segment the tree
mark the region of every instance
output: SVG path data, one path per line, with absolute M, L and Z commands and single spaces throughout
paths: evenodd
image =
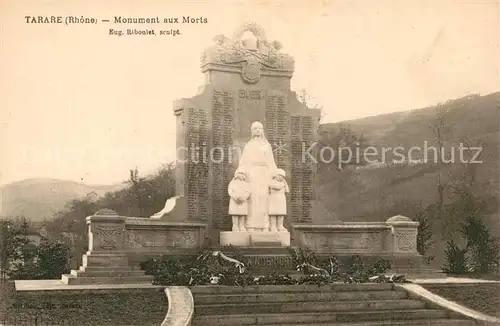
M 310 96 L 309 92 L 305 89 L 304 88 L 299 91 L 298 98 L 300 102 L 307 106 L 310 105 L 311 100 L 315 98 L 311 96 Z M 320 122 L 323 121 L 324 121 L 325 116 L 325 112 L 323 106 L 318 106 L 320 105 L 316 104 L 314 105 L 314 109 L 319 109 L 320 111 Z
M 443 164 L 444 137 L 445 127 L 445 121 L 444 119 L 446 111 L 442 105 L 438 105 L 436 109 L 435 120 L 430 126 L 436 138 L 437 147 L 437 156 L 434 162 L 442 166 Z M 442 210 L 444 203 L 444 195 L 445 187 L 444 183 L 442 179 L 442 174 L 440 169 L 437 176 L 437 181 L 438 205 L 438 212 L 439 216 L 442 216 Z
M 445 240 L 449 240 L 453 238 L 454 230 L 454 221 L 444 214 L 445 198 L 446 189 L 448 188 L 448 181 L 443 178 L 443 168 L 446 162 L 444 162 L 444 148 L 446 136 L 449 132 L 448 127 L 445 122 L 445 120 L 447 113 L 447 107 L 449 106 L 449 102 L 442 104 L 438 104 L 436 108 L 434 121 L 429 125 L 435 137 L 437 148 L 436 159 L 435 157 L 434 164 L 439 164 L 436 183 L 437 197 L 437 201 L 433 208 L 435 219 L 441 222 L 442 235 Z
M 126 193 L 125 197 L 128 198 L 129 208 L 129 215 L 133 216 L 148 217 L 161 210 L 164 206 L 166 200 L 175 195 L 175 188 L 174 167 L 173 163 L 171 163 L 161 167 L 155 174 L 145 177 L 140 177 L 137 169 L 130 170 L 129 180 L 127 182 L 129 185 L 129 189 Z
M 319 161 L 320 169 L 328 169 L 332 167 L 341 170 L 348 166 L 361 166 L 367 164 L 366 158 L 364 154 L 366 150 L 370 145 L 368 139 L 365 138 L 363 134 L 359 134 L 353 131 L 348 124 L 347 126 L 340 124 L 338 125 L 320 126 L 319 131 Z
M 466 191 L 462 191 L 458 200 L 454 202 L 453 209 L 453 213 L 459 215 L 462 221 L 460 228 L 460 232 L 466 243 L 465 250 L 469 252 L 471 256 L 471 268 L 474 272 L 479 273 L 498 272 L 500 260 L 500 242 L 498 238 L 491 235 L 482 218 L 484 210 L 486 206 L 485 201 Z
M 0 266 L 2 269 L 2 274 L 9 273 L 12 268 L 18 268 L 19 265 L 23 265 L 27 259 L 30 252 L 25 251 L 27 247 L 33 242 L 26 237 L 30 223 L 25 217 L 16 217 L 0 221 Z
M 428 256 L 428 252 L 433 243 L 433 232 L 431 224 L 430 224 L 428 211 L 421 205 L 415 210 L 414 217 L 414 221 L 419 222 L 417 237 L 417 250 L 420 255 L 424 256 L 426 261 L 428 263 L 434 259 L 434 256 Z

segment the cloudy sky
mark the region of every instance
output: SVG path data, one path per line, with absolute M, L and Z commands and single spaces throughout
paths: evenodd
M 173 99 L 193 96 L 204 80 L 199 68 L 199 56 L 216 35 L 222 33 L 230 36 L 242 22 L 257 22 L 265 29 L 268 39 L 282 41 L 283 51 L 296 57 L 296 70 L 292 85 L 293 90 L 305 88 L 313 98 L 312 103 L 324 106 L 327 121 L 337 121 L 422 107 L 472 93 L 490 93 L 499 90 L 499 6 L 497 1 L 450 1 L 446 0 L 420 1 L 289 1 L 144 1 L 0 0 L 0 184 L 28 178 L 46 177 L 79 181 L 89 184 L 108 184 L 126 179 L 128 169 L 136 166 L 146 174 L 174 156 L 174 118 L 171 111 Z M 201 16 L 208 18 L 208 24 L 143 26 L 158 29 L 181 28 L 182 36 L 130 37 L 108 36 L 108 29 L 120 27 L 109 23 L 71 25 L 27 24 L 24 16 L 71 15 L 113 20 L 114 16 L 143 17 Z M 120 28 L 142 27 L 129 25 Z

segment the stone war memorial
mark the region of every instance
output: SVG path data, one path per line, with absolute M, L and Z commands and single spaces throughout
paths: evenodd
M 295 65 L 293 57 L 282 52 L 280 42 L 267 39 L 264 30 L 255 24 L 245 24 L 230 37 L 222 35 L 214 37 L 214 45 L 205 50 L 201 57 L 201 71 L 204 75 L 204 83 L 193 97 L 180 99 L 174 102 L 173 111 L 176 121 L 176 142 L 178 157 L 176 168 L 176 196 L 168 199 L 163 210 L 150 217 L 132 217 L 120 216 L 112 210 L 104 209 L 87 218 L 89 248 L 79 269 L 61 277 L 64 284 L 126 283 L 133 284 L 151 282 L 151 276 L 145 275 L 139 266 L 141 262 L 163 255 L 193 255 L 204 249 L 221 250 L 230 255 L 235 248 L 247 257 L 251 269 L 294 270 L 291 248 L 308 248 L 320 255 L 342 257 L 360 256 L 369 260 L 387 259 L 391 261 L 394 271 L 409 273 L 417 271 L 423 259 L 416 251 L 417 230 L 418 224 L 403 216 L 388 217 L 387 221 L 364 223 L 316 224 L 312 213 L 315 202 L 314 186 L 317 168 L 316 153 L 303 154 L 317 140 L 320 112 L 304 105 L 290 88 Z

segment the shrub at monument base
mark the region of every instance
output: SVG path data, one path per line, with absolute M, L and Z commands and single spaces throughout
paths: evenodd
M 182 286 L 191 286 L 212 284 L 232 286 L 265 285 L 317 284 L 318 286 L 334 282 L 357 283 L 375 282 L 380 283 L 399 283 L 408 282 L 403 275 L 396 275 L 388 276 L 383 274 L 390 269 L 390 263 L 382 259 L 366 267 L 360 256 L 353 256 L 350 263 L 346 266 L 341 266 L 336 258 L 319 259 L 312 251 L 305 249 L 298 249 L 294 255 L 294 261 L 297 269 L 302 275 L 291 276 L 286 273 L 275 272 L 268 274 L 253 275 L 243 266 L 248 266 L 245 262 L 245 256 L 237 255 L 238 259 L 229 258 L 222 253 L 209 251 L 202 253 L 196 257 L 191 256 L 181 257 L 164 256 L 144 262 L 141 266 L 146 272 L 146 274 L 154 276 L 153 284 L 169 286 L 173 285 Z

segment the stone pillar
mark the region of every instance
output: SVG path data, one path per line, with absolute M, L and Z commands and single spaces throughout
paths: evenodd
M 417 241 L 418 227 L 419 223 L 413 221 L 409 218 L 401 215 L 397 215 L 388 219 L 385 223 L 391 227 L 391 235 L 388 237 L 389 241 L 388 246 L 389 252 L 395 254 L 418 254 L 417 249 Z
M 88 227 L 89 252 L 101 253 L 123 250 L 125 247 L 125 217 L 118 216 L 116 212 L 106 209 L 104 209 L 97 212 L 92 216 L 87 217 L 86 220 Z

